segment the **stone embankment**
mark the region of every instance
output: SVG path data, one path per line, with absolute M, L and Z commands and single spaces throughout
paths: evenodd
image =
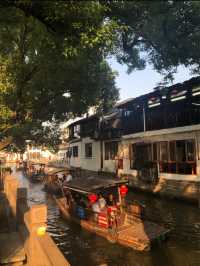
M 18 180 L 7 172 L 6 172 L 1 175 L 0 185 L 1 183 L 0 196 L 0 265 L 4 265 L 6 266 L 11 265 L 48 266 L 69 266 L 69 264 L 52 239 L 46 231 L 47 213 L 47 206 L 42 204 L 29 207 L 27 204 L 27 192 L 26 188 L 20 188 Z
M 134 189 L 140 190 L 145 192 L 149 192 L 155 195 L 164 196 L 164 197 L 174 199 L 181 200 L 192 203 L 199 204 L 199 208 L 200 206 L 200 182 L 189 181 L 183 180 L 169 180 L 162 178 L 160 178 L 157 182 L 153 183 L 149 183 L 137 178 L 131 176 L 127 177 L 129 178 L 130 186 Z

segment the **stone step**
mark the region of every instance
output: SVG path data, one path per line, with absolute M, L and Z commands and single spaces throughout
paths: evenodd
M 23 243 L 21 240 L 18 232 L 14 232 L 10 233 L 1 233 L 0 236 L 0 244 L 1 242 L 0 249 L 0 265 L 23 265 L 26 259 L 25 251 L 24 250 Z

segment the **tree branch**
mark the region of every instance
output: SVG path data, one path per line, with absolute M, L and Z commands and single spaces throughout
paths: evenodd
M 39 21 L 49 29 L 50 29 L 50 31 L 55 33 L 56 31 L 56 30 L 52 25 L 52 24 L 45 19 L 46 17 L 42 15 L 41 8 L 38 7 L 37 4 L 34 3 L 34 4 L 27 6 L 29 5 L 24 5 L 23 2 L 18 2 L 14 0 L 4 0 L 0 2 L 0 7 L 4 8 L 9 7 L 13 7 L 22 11 L 23 11 L 26 16 L 31 16 L 35 18 Z

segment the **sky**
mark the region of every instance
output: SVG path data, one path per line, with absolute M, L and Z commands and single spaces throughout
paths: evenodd
M 118 76 L 116 79 L 116 84 L 120 89 L 120 100 L 124 100 L 128 98 L 133 98 L 147 93 L 152 91 L 154 87 L 156 87 L 158 83 L 162 80 L 162 75 L 161 75 L 154 70 L 152 68 L 149 64 L 145 70 L 135 71 L 130 74 L 127 74 L 126 71 L 127 69 L 125 65 L 121 65 L 114 60 L 115 59 L 111 59 L 108 61 L 113 70 L 115 70 L 118 72 Z M 192 78 L 192 77 L 189 72 L 190 71 L 183 66 L 179 66 L 177 74 L 176 73 L 174 77 L 175 77 L 173 84 L 177 83 L 182 82 L 188 79 Z

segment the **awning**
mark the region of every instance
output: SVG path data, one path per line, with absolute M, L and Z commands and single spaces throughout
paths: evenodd
M 68 189 L 83 193 L 87 193 L 96 192 L 107 188 L 114 187 L 119 186 L 117 185 L 127 184 L 128 182 L 127 180 L 113 179 L 110 178 L 110 179 L 103 177 L 90 177 L 86 178 L 76 178 L 64 185 L 64 188 L 68 188 Z
M 46 169 L 45 172 L 47 175 L 52 175 L 63 172 L 63 173 L 66 172 L 66 173 L 69 172 L 69 169 L 63 168 L 48 168 L 50 169 Z

